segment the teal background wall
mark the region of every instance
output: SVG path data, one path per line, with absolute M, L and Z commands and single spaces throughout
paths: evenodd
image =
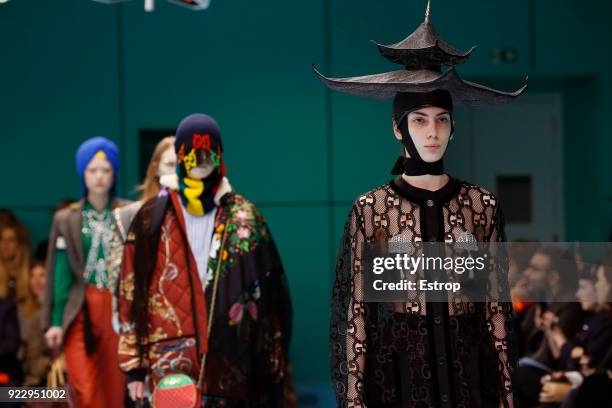
M 390 103 L 330 93 L 312 75 L 311 62 L 331 76 L 349 76 L 397 69 L 380 57 L 369 39 L 388 44 L 402 39 L 422 21 L 426 0 L 213 1 L 209 11 L 194 12 L 157 0 L 155 13 L 145 13 L 140 0 L 110 6 L 85 0 L 14 0 L 0 7 L 0 206 L 12 209 L 29 226 L 34 244 L 47 236 L 52 208 L 59 199 L 79 196 L 79 183 L 74 171 L 74 151 L 84 138 L 104 134 L 117 142 L 123 154 L 119 193 L 130 198 L 138 181 L 138 130 L 145 128 L 174 128 L 180 119 L 195 110 L 216 116 L 223 130 L 229 177 L 236 189 L 256 203 L 268 220 L 280 249 L 290 282 L 295 310 L 295 328 L 292 349 L 296 381 L 305 388 L 328 384 L 327 318 L 334 259 L 346 214 L 355 196 L 387 181 L 398 149 L 390 131 Z M 563 94 L 564 174 L 566 240 L 604 241 L 609 238 L 612 221 L 612 173 L 610 169 L 612 146 L 612 92 L 609 48 L 611 3 L 601 0 L 587 3 L 574 0 L 465 1 L 433 0 L 432 23 L 443 37 L 459 49 L 479 45 L 469 63 L 457 69 L 467 78 L 514 90 L 528 74 L 531 92 L 555 91 Z M 494 64 L 490 58 L 492 48 L 514 48 L 519 56 L 514 64 Z

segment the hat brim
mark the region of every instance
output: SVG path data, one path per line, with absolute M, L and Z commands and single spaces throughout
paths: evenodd
M 447 90 L 451 95 L 454 105 L 463 106 L 482 106 L 495 105 L 509 102 L 521 95 L 527 88 L 527 77 L 524 86 L 513 92 L 506 92 L 493 89 L 483 85 L 461 79 L 455 69 L 451 67 L 443 73 L 427 70 L 401 70 L 371 75 L 342 78 L 330 78 L 321 74 L 313 63 L 313 70 L 322 82 L 331 89 L 359 96 L 378 99 L 386 99 L 391 98 L 398 92 L 408 93 L 413 92 L 430 92 L 436 90 Z

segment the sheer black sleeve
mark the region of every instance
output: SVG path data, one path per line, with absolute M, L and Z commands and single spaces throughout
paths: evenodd
M 330 329 L 331 364 L 332 379 L 338 407 L 365 407 L 363 395 L 363 379 L 365 360 L 366 339 L 365 326 L 365 311 L 362 293 L 362 247 L 365 241 L 361 214 L 358 206 L 354 205 L 346 222 L 336 266 L 332 297 Z
M 507 253 L 501 243 L 506 241 L 503 215 L 499 204 L 492 209 L 493 213 L 491 219 L 489 239 L 493 272 L 492 276 L 495 281 L 492 288 L 498 292 L 492 295 L 485 305 L 487 326 L 493 347 L 497 354 L 499 379 L 498 383 L 500 399 L 499 407 L 510 408 L 514 407 L 513 386 L 516 367 L 516 345 L 515 334 L 513 330 L 513 310 L 509 292 L 510 292 L 507 273 L 509 264 Z

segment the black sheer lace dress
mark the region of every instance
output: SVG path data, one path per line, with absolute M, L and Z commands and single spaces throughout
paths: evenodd
M 505 240 L 502 215 L 494 195 L 482 188 L 453 178 L 441 189 L 434 192 L 413 187 L 399 177 L 389 183 L 362 195 L 354 202 L 347 221 L 337 263 L 332 298 L 331 330 L 332 378 L 339 407 L 463 407 L 467 408 L 490 407 L 514 407 L 512 387 L 515 363 L 511 303 L 494 300 L 483 302 L 450 301 L 446 302 L 427 302 L 425 295 L 412 302 L 371 303 L 363 301 L 362 280 L 363 245 L 399 236 L 412 242 L 455 242 L 468 232 L 480 242 L 495 242 Z M 501 281 L 501 290 L 508 291 L 506 257 L 492 265 Z

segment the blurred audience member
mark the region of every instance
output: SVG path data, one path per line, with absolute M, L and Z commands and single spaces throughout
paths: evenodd
M 13 225 L 18 223 L 17 219 L 14 213 L 10 210 L 6 208 L 1 208 L 0 211 L 0 227 L 4 225 Z
M 535 242 L 524 239 L 519 239 L 509 243 L 508 246 L 509 266 L 508 271 L 508 278 L 510 287 L 515 288 L 521 281 L 534 253 L 536 252 L 540 245 Z
M 577 296 L 583 309 L 590 313 L 580 333 L 572 340 L 568 340 L 558 331 L 552 330 L 553 347 L 558 348 L 561 358 L 566 361 L 567 371 L 563 372 L 556 372 L 551 375 L 544 376 L 541 380 L 543 386 L 540 395 L 540 403 L 563 403 L 563 407 L 612 406 L 610 371 L 612 367 L 612 311 L 610 303 L 610 287 L 609 283 L 612 279 L 612 269 L 603 264 L 596 267 L 585 266 L 580 276 Z
M 46 386 L 46 377 L 50 362 L 51 351 L 47 346 L 44 338 L 44 334 L 41 329 L 41 307 L 45 289 L 45 277 L 46 273 L 44 261 L 33 261 L 30 271 L 29 290 L 28 296 L 23 306 L 20 311 L 20 319 L 21 333 L 24 347 L 23 352 L 23 369 L 25 378 L 24 382 L 24 386 Z
M 16 303 L 9 299 L 0 299 L 0 386 L 21 386 L 23 377 L 20 364 L 17 355 L 20 344 L 19 328 Z
M 575 297 L 577 286 L 577 269 L 572 257 L 566 252 L 559 248 L 542 246 L 533 255 L 519 285 L 525 286 L 530 298 L 534 301 L 533 306 L 529 308 L 520 330 L 521 335 L 525 342 L 525 353 L 530 354 L 537 354 L 544 364 L 552 364 L 547 346 L 542 347 L 545 325 L 553 321 L 565 333 L 566 337 L 573 337 L 581 327 L 583 318 L 582 310 Z
M 18 223 L 6 224 L 0 225 L 0 299 L 9 299 L 17 303 L 21 303 L 26 299 L 28 292 L 28 282 L 30 255 L 30 248 L 28 235 L 24 226 Z
M 527 288 L 532 296 L 539 301 L 544 301 L 550 304 L 565 300 L 575 300 L 575 292 L 577 288 L 577 268 L 575 262 L 575 258 L 561 248 L 550 246 L 542 246 L 532 256 L 523 277 L 525 279 Z
M 508 273 L 508 277 L 515 316 L 513 324 L 516 332 L 519 333 L 522 326 L 529 313 L 529 310 L 533 304 L 533 300 L 530 295 L 527 285 L 527 280 L 524 276 L 534 253 L 540 246 L 533 241 L 523 240 L 517 240 L 508 244 L 509 266 Z M 522 356 L 526 352 L 524 343 L 520 337 L 517 342 L 518 348 L 518 355 Z
M 552 347 L 551 330 L 555 330 L 569 340 L 573 340 L 584 323 L 584 314 L 580 304 L 574 301 L 577 283 L 577 268 L 573 257 L 563 250 L 552 247 L 541 247 L 534 253 L 524 274 L 522 283 L 527 289 L 534 303 L 527 311 L 519 332 L 526 355 L 519 362 L 518 375 L 519 381 L 516 388 L 516 397 L 522 406 L 533 407 L 540 405 L 540 394 L 542 390 L 541 378 L 552 371 L 565 369 L 565 362 L 561 360 L 558 351 Z

